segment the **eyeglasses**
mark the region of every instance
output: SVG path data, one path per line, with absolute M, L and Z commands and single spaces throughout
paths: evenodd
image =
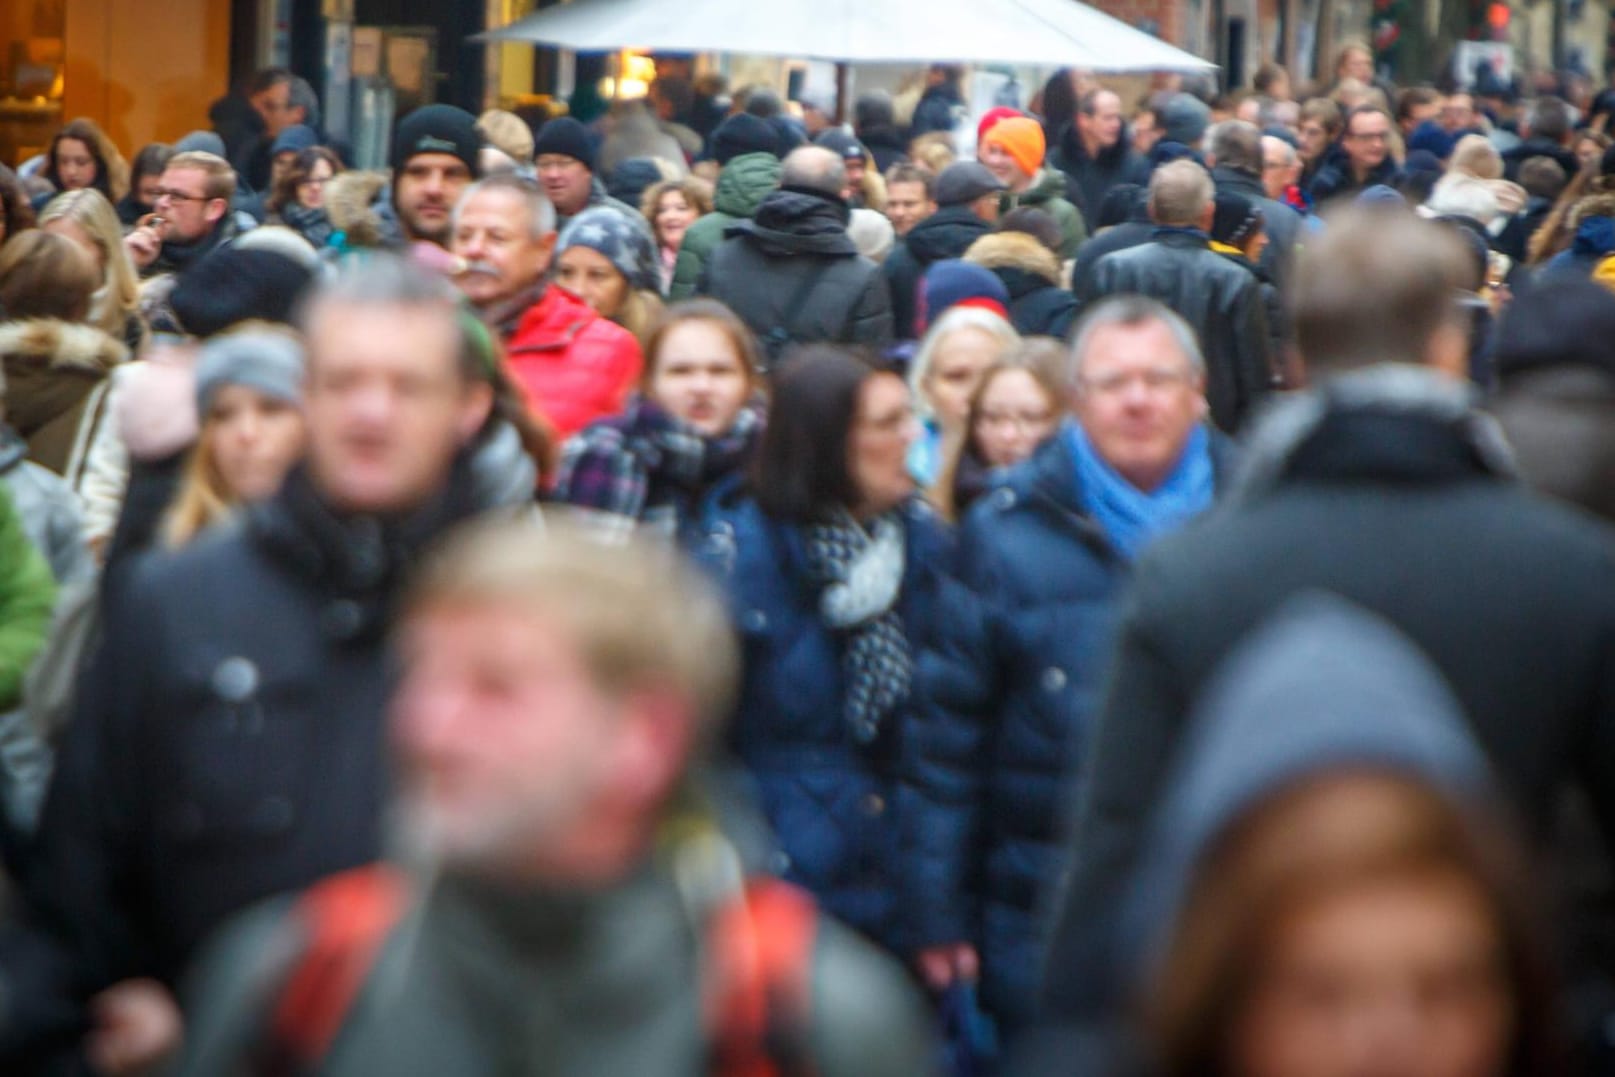
M 1010 429 L 1019 434 L 1032 433 L 1049 425 L 1053 417 L 1046 411 L 1022 413 L 1004 412 L 983 412 L 977 418 L 978 425 L 986 429 Z
M 166 199 L 172 202 L 181 203 L 196 201 L 209 201 L 209 197 L 205 195 L 191 195 L 184 192 L 165 188 L 161 188 L 156 193 L 154 202 Z
M 1097 378 L 1082 378 L 1081 383 L 1088 392 L 1100 396 L 1118 396 L 1135 383 L 1141 383 L 1149 392 L 1160 392 L 1187 382 L 1191 376 L 1188 371 L 1162 368 L 1157 368 L 1138 372 L 1112 374 Z
M 1372 131 L 1370 132 L 1354 132 L 1348 133 L 1347 137 L 1365 141 L 1374 141 L 1383 142 L 1389 139 L 1389 131 Z

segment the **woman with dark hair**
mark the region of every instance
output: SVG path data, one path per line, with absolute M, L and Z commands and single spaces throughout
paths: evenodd
M 326 246 L 335 230 L 325 207 L 325 194 L 328 183 L 343 170 L 341 161 L 333 151 L 323 146 L 315 146 L 299 152 L 294 162 L 277 183 L 266 206 L 270 216 L 268 222 L 282 224 L 301 235 L 318 251 Z
M 698 299 L 675 304 L 649 338 L 640 392 L 630 402 L 624 414 L 595 422 L 566 443 L 554 498 L 583 512 L 587 521 L 616 537 L 639 526 L 670 538 L 683 537 L 707 492 L 748 465 L 762 431 L 764 406 L 757 380 L 758 352 L 750 331 L 728 308 L 715 301 Z
M 42 175 L 58 193 L 89 187 L 96 189 L 114 205 L 122 199 L 128 188 L 128 167 L 115 145 L 92 120 L 80 118 L 70 122 L 55 136 L 46 155 L 46 162 Z M 46 196 L 35 201 L 41 205 L 50 199 Z
M 741 695 L 728 729 L 729 743 L 752 778 L 777 845 L 772 867 L 815 894 L 829 912 L 893 951 L 899 948 L 898 824 L 899 752 L 916 711 L 910 687 L 922 629 L 930 623 L 951 557 L 951 539 L 936 515 L 918 499 L 905 459 L 918 430 L 908 387 L 900 376 L 823 346 L 803 349 L 786 364 L 773 387 L 772 412 L 748 481 L 718 493 L 709 511 L 697 553 L 720 574 L 745 651 Z
M 133 229 L 140 219 L 153 212 L 158 192 L 161 187 L 161 177 L 168 160 L 175 152 L 165 143 L 149 143 L 137 153 L 131 166 L 128 192 L 115 205 L 120 222 L 125 229 Z
M 34 226 L 35 222 L 35 212 L 18 176 L 13 170 L 4 165 L 0 165 L 0 246 L 9 238 Z

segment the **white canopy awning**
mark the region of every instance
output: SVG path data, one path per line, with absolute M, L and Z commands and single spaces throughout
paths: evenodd
M 764 0 L 573 0 L 527 16 L 509 26 L 478 35 L 476 41 L 527 41 L 584 51 L 636 50 L 771 55 L 842 62 L 939 62 L 1020 64 L 1075 67 L 1099 72 L 1202 71 L 1216 66 L 1075 0 Z

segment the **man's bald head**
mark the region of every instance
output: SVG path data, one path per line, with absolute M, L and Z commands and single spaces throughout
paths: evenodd
M 785 159 L 782 167 L 781 186 L 801 188 L 822 193 L 828 196 L 839 198 L 846 183 L 846 170 L 840 156 L 828 149 L 816 145 L 796 148 Z

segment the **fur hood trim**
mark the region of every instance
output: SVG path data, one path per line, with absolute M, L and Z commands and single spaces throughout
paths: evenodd
M 326 209 L 333 228 L 346 234 L 348 247 L 376 247 L 384 244 L 387 230 L 377 210 L 376 200 L 388 186 L 389 176 L 383 171 L 349 170 L 340 174 L 331 181 L 326 192 Z
M 0 324 L 0 355 L 38 361 L 52 368 L 81 370 L 103 376 L 130 358 L 128 346 L 93 326 L 45 319 L 31 319 Z
M 1013 232 L 1000 232 L 986 235 L 975 241 L 966 251 L 964 260 L 991 270 L 1016 269 L 1044 278 L 1054 285 L 1059 285 L 1061 280 L 1061 266 L 1058 256 L 1029 234 Z

